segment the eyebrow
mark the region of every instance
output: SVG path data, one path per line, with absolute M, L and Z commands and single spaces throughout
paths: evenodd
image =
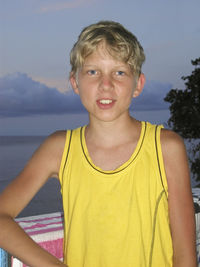
M 83 67 L 97 67 L 97 65 L 89 64 L 83 64 Z
M 99 67 L 97 65 L 93 64 L 83 64 L 82 68 L 83 67 Z M 125 63 L 123 64 L 125 65 L 116 65 L 112 68 L 116 68 L 127 67 Z

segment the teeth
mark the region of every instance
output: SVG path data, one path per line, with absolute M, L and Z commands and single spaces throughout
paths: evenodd
M 104 104 L 108 104 L 112 103 L 112 100 L 107 99 L 104 99 L 100 100 L 100 103 Z

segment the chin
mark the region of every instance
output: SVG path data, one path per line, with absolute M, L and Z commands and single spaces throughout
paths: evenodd
M 109 122 L 113 122 L 120 118 L 122 115 L 123 114 L 100 114 L 102 115 L 98 114 L 95 114 L 91 116 L 92 119 L 92 117 L 98 120 L 99 121 L 111 123 Z

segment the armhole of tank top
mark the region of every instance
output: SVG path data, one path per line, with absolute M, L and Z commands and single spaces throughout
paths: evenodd
M 161 130 L 164 127 L 161 125 L 157 125 L 155 129 L 155 141 L 156 151 L 158 166 L 160 177 L 163 188 L 165 191 L 167 197 L 168 199 L 168 186 L 167 181 L 166 174 L 164 166 L 163 156 L 162 151 L 160 138 Z
M 59 172 L 59 179 L 61 186 L 61 194 L 62 192 L 63 178 L 63 174 L 65 169 L 68 157 L 71 143 L 72 134 L 73 130 L 67 130 L 66 132 L 66 136 L 64 148 L 61 161 Z

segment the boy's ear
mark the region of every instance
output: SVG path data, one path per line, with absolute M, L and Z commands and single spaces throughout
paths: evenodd
M 137 81 L 137 83 L 133 93 L 133 98 L 137 98 L 135 97 L 139 96 L 143 89 L 146 79 L 144 74 L 142 73 L 141 73 Z
M 77 94 L 79 94 L 78 83 L 77 84 L 76 74 L 72 73 L 70 75 L 70 81 L 73 91 Z

